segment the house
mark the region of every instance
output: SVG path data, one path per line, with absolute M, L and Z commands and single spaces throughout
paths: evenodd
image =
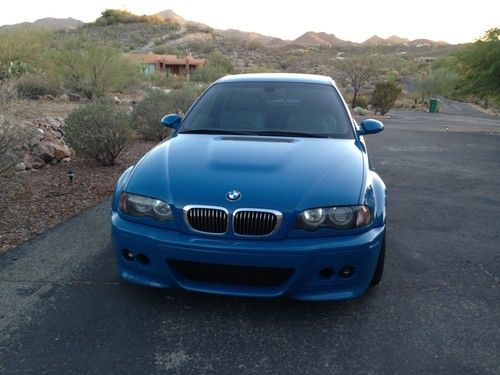
M 179 58 L 175 55 L 162 55 L 151 53 L 145 54 L 131 54 L 132 58 L 139 59 L 143 64 L 143 70 L 145 74 L 150 75 L 163 73 L 169 75 L 169 74 L 176 75 L 188 75 L 198 68 L 204 65 L 208 62 L 206 59 L 197 59 L 192 56 L 190 52 L 185 58 Z

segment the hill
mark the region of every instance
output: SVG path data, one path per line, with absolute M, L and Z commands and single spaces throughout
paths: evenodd
M 0 31 L 12 31 L 20 27 L 28 27 L 28 26 L 40 29 L 52 31 L 61 30 L 71 30 L 75 29 L 84 24 L 84 22 L 73 18 L 52 18 L 47 18 L 39 19 L 33 22 L 25 22 L 16 24 L 0 26 Z
M 394 35 L 391 36 L 385 39 L 388 42 L 392 45 L 399 44 L 403 45 L 408 43 L 410 40 L 406 38 L 402 38 L 398 36 Z
M 157 15 L 164 19 L 166 22 L 180 25 L 181 26 L 185 26 L 189 23 L 183 17 L 177 14 L 173 11 L 169 9 L 157 13 L 156 15 Z
M 391 43 L 385 39 L 382 38 L 376 35 L 374 35 L 360 44 L 367 46 L 383 46 L 390 45 Z
M 290 42 L 295 45 L 306 46 L 344 46 L 351 43 L 338 38 L 333 34 L 329 34 L 322 32 L 314 32 L 310 31 L 305 33 L 296 39 Z

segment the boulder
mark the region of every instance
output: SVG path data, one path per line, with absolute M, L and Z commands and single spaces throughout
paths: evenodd
M 69 100 L 72 101 L 80 101 L 81 97 L 78 93 L 69 93 Z
M 69 157 L 71 154 L 69 147 L 65 145 L 53 144 L 52 145 L 54 149 L 54 156 L 55 160 L 60 161 L 64 159 Z
M 38 169 L 42 168 L 45 164 L 45 162 L 39 158 L 31 154 L 27 154 L 24 158 L 24 164 L 26 165 L 26 169 Z
M 18 171 L 22 171 L 26 170 L 26 164 L 24 162 L 20 162 L 15 165 L 15 170 Z
M 121 100 L 116 96 L 113 96 L 112 99 L 115 104 L 121 104 Z
M 51 143 L 39 143 L 38 145 L 34 146 L 32 150 L 35 155 L 35 156 L 48 163 L 52 161 L 55 157 L 54 152 L 54 148 Z

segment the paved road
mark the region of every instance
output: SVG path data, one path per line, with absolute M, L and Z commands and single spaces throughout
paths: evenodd
M 359 300 L 339 303 L 303 303 L 291 300 L 262 300 L 229 298 L 175 291 L 156 290 L 121 283 L 115 276 L 109 236 L 108 201 L 0 257 L 0 373 L 219 373 L 451 373 L 500 373 L 499 240 L 500 216 L 500 121 L 494 118 L 392 111 L 382 134 L 367 138 L 373 160 L 389 189 L 388 246 L 386 272 L 382 283 Z

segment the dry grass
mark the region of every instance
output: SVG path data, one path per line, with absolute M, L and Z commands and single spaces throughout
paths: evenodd
M 74 109 L 82 105 L 82 103 L 76 102 L 62 102 L 46 100 L 15 100 L 9 104 L 9 107 L 11 115 L 22 120 L 31 120 L 40 117 L 66 117 L 67 114 Z

